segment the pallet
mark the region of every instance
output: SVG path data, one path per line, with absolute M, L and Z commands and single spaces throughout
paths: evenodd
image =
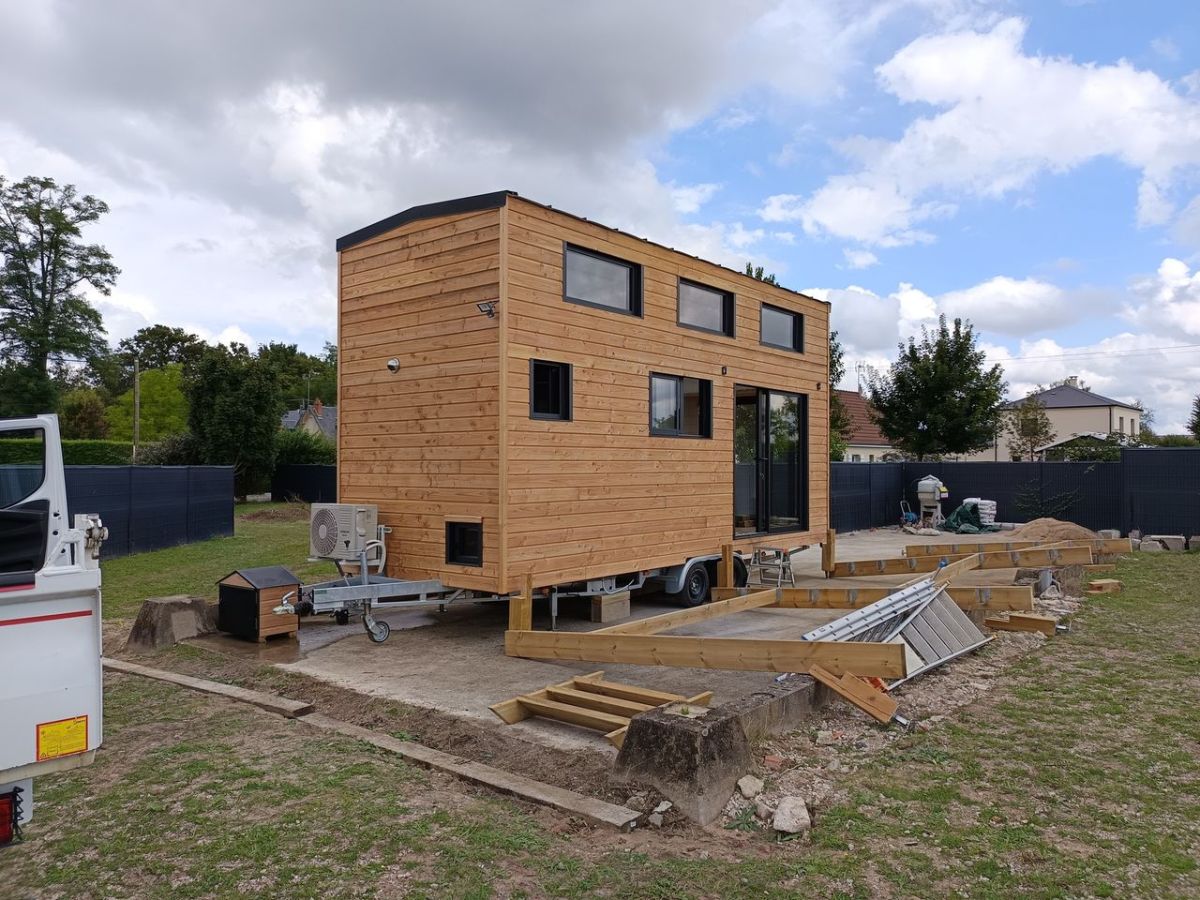
M 604 732 L 606 738 L 617 748 L 621 748 L 631 717 L 669 703 L 682 702 L 705 706 L 712 700 L 712 691 L 707 691 L 691 697 L 620 683 L 603 681 L 603 670 L 575 677 L 568 680 L 491 706 L 491 710 L 508 725 L 537 716 Z

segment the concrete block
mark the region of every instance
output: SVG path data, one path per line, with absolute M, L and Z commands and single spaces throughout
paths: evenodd
M 808 675 L 796 675 L 779 682 L 774 682 L 747 695 L 722 705 L 719 709 L 731 711 L 737 716 L 747 737 L 752 741 L 793 731 L 805 724 L 813 712 L 827 704 L 830 691 Z
M 1194 535 L 1188 538 L 1188 549 L 1196 551 L 1200 551 L 1200 535 Z
M 1186 542 L 1183 535 L 1147 535 L 1145 540 L 1152 540 L 1156 541 L 1162 545 L 1163 549 L 1175 552 L 1180 552 L 1186 549 Z
M 1139 548 L 1142 552 L 1153 553 L 1163 552 L 1164 548 L 1162 544 L 1156 540 L 1147 539 L 1140 542 L 1140 546 Z
M 1142 536 L 1142 532 L 1138 529 L 1134 529 L 1130 531 L 1129 536 L 1131 539 L 1141 540 Z
M 629 618 L 630 614 L 630 591 L 615 594 L 590 597 L 590 620 L 594 623 L 612 623 Z
M 1139 550 L 1142 542 L 1139 538 L 1130 538 L 1131 544 L 1131 549 L 1135 551 Z
M 1121 534 L 1119 529 L 1101 529 L 1097 532 L 1101 539 L 1120 539 Z
M 127 642 L 127 648 L 136 652 L 148 652 L 172 646 L 184 640 L 213 632 L 216 628 L 216 607 L 201 597 L 181 595 L 148 599 L 144 602 L 132 627 Z
M 749 742 L 736 712 L 722 707 L 707 709 L 692 705 L 672 704 L 639 714 L 632 719 L 611 776 L 614 782 L 650 785 L 670 800 L 688 818 L 702 825 L 710 824 L 719 817 L 734 791 L 738 780 L 751 766 L 752 760 Z

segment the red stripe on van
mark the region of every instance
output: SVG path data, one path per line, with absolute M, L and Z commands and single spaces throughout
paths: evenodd
M 93 614 L 91 610 L 83 610 L 70 612 L 4 620 L 0 620 L 0 627 L 11 625 L 15 625 L 58 620 L 82 617 L 88 617 Z

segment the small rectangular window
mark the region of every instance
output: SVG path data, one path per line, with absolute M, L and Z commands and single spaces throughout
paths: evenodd
M 1122 415 L 1119 419 L 1119 433 L 1124 434 L 1125 432 L 1125 419 Z
M 598 252 L 564 244 L 564 299 L 570 302 L 593 306 L 638 316 L 642 316 L 642 279 L 641 266 Z
M 711 381 L 675 375 L 652 374 L 650 380 L 650 429 L 652 435 L 711 438 Z
M 482 566 L 483 550 L 483 540 L 482 523 L 454 522 L 446 522 L 446 563 L 473 566 Z
M 733 337 L 735 328 L 735 301 L 733 292 L 719 290 L 680 278 L 678 289 L 678 324 L 692 328 L 722 334 Z
M 764 303 L 761 307 L 760 323 L 761 327 L 760 342 L 765 345 L 803 353 L 803 315 L 769 305 Z
M 571 420 L 571 365 L 564 363 L 530 359 L 530 417 L 537 419 L 560 420 Z

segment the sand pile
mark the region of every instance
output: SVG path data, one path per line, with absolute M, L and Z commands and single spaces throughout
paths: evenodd
M 1099 537 L 1095 532 L 1076 524 L 1062 521 L 1052 518 L 1039 518 L 1023 525 L 1011 532 L 1011 539 L 1026 541 L 1045 541 L 1094 540 Z

